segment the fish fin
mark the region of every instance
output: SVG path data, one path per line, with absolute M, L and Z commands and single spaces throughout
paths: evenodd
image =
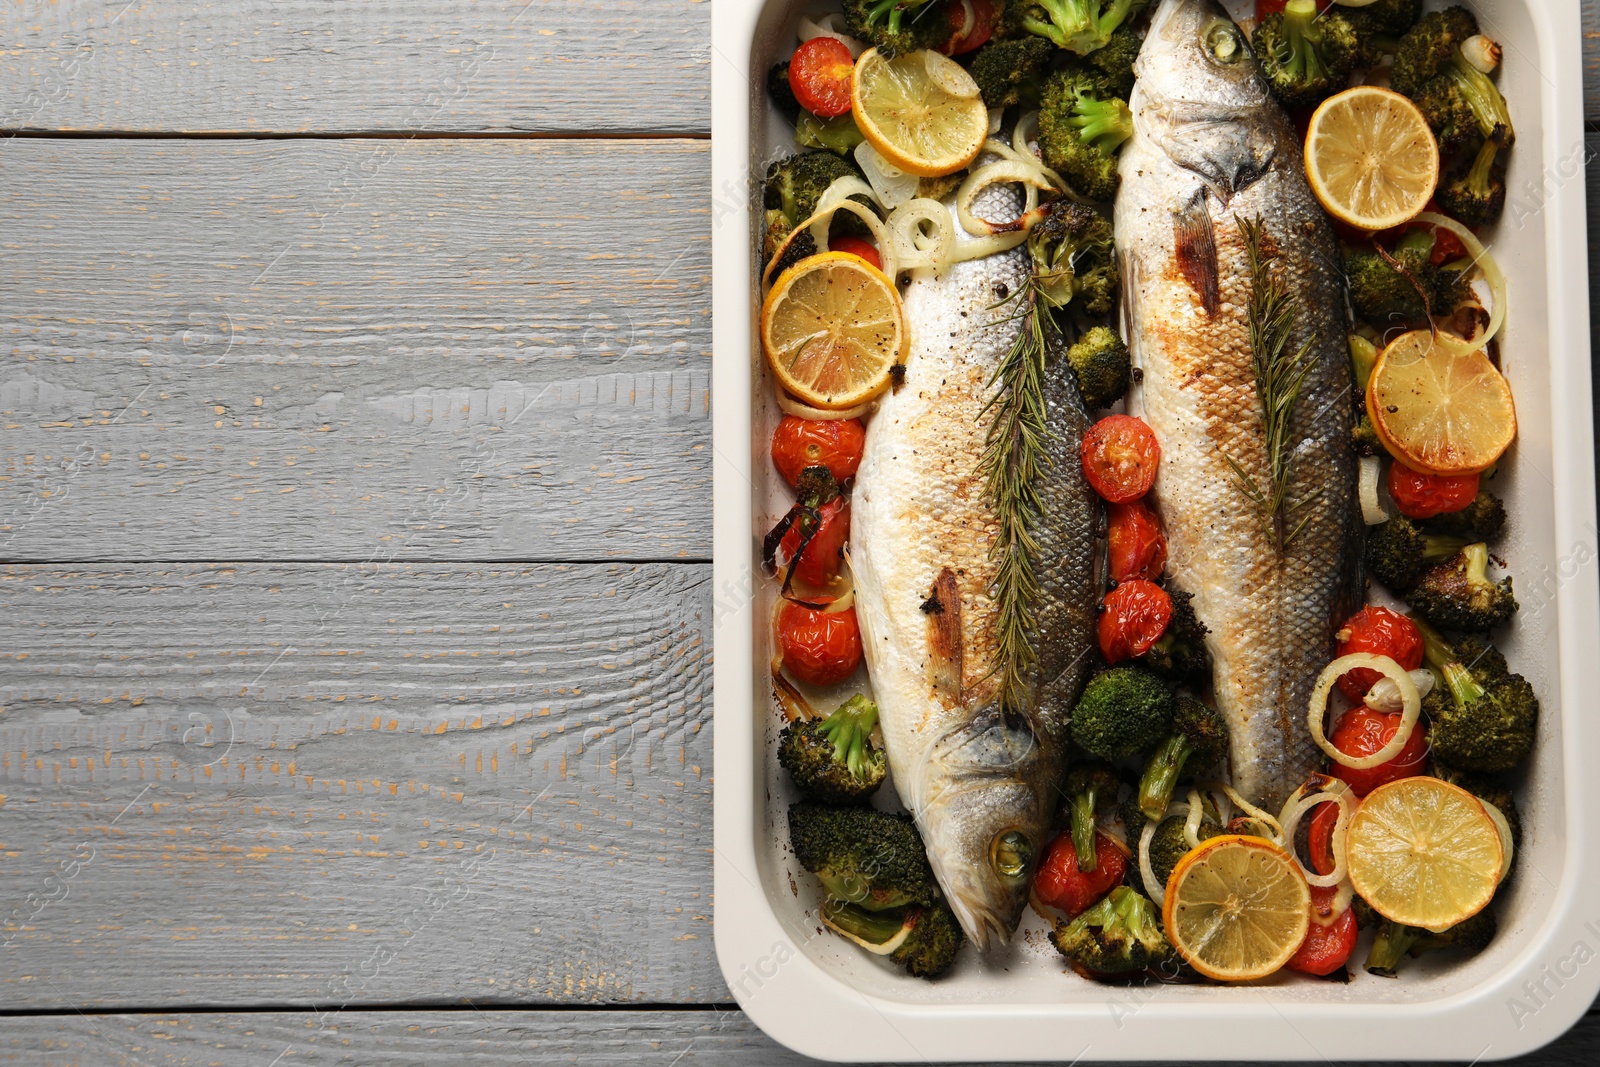
M 1218 257 L 1214 227 L 1205 194 L 1200 194 L 1187 207 L 1173 213 L 1176 258 L 1185 279 L 1200 298 L 1208 317 L 1215 317 L 1220 307 L 1220 287 Z
M 929 642 L 931 680 L 937 692 L 952 704 L 959 704 L 962 700 L 964 647 L 960 591 L 954 573 L 946 566 L 941 571 L 933 584 L 929 597 L 920 607 L 927 618 Z

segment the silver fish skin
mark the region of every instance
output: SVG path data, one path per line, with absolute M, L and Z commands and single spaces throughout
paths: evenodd
M 1336 628 L 1360 600 L 1357 464 L 1351 441 L 1354 412 L 1342 278 L 1335 235 L 1306 183 L 1299 138 L 1267 91 L 1243 35 L 1214 0 L 1162 0 L 1136 64 L 1132 136 L 1123 149 L 1114 229 L 1122 274 L 1124 333 L 1142 377 L 1129 402 L 1154 431 L 1163 452 L 1153 498 L 1166 526 L 1170 576 L 1178 588 L 1191 593 L 1215 663 L 1214 695 L 1231 728 L 1231 777 L 1242 794 L 1273 811 L 1320 761 L 1307 726 L 1308 702 L 1316 677 L 1332 656 Z M 1289 424 L 1293 461 L 1286 532 L 1304 524 L 1283 546 L 1246 495 L 1229 458 L 1269 493 L 1271 483 L 1247 323 L 1251 282 L 1241 221 L 1259 219 L 1278 274 L 1299 306 L 1289 351 L 1310 342 L 1313 364 Z
M 1027 282 L 1029 258 L 1020 250 L 955 265 L 943 277 L 912 281 L 904 299 L 913 343 L 904 386 L 885 396 L 868 426 L 865 449 L 852 495 L 851 557 L 857 611 L 892 775 L 901 800 L 918 824 L 941 888 L 967 934 L 981 950 L 1010 938 L 1026 905 L 1033 860 L 1042 850 L 1059 795 L 1070 711 L 1083 681 L 1094 624 L 1094 531 L 1098 505 L 1083 478 L 1077 450 L 1088 419 L 1064 358 L 1052 359 L 1046 395 L 1051 460 L 1039 487 L 1045 506 L 1038 528 L 1040 597 L 1037 603 L 1040 662 L 1029 707 L 1009 717 L 1000 710 L 996 664 L 996 602 L 990 597 L 996 569 L 988 554 L 997 519 L 984 502 L 985 482 L 980 467 L 990 415 L 984 412 L 992 376 L 1021 330 L 1015 301 L 998 310 L 995 305 Z M 979 216 L 1013 218 L 1019 209 L 1013 196 L 1009 216 L 980 197 Z

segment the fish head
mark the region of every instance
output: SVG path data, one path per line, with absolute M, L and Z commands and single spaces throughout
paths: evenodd
M 918 813 L 929 855 L 949 904 L 963 928 L 981 952 L 987 949 L 992 937 L 1007 942 L 1026 906 L 1036 859 L 1043 853 L 1047 802 L 1041 791 L 1049 779 L 1044 751 L 1025 722 L 1011 721 L 995 707 L 980 710 L 971 721 L 942 738 L 933 748 L 923 769 L 924 786 Z
M 1271 98 L 1245 34 L 1215 0 L 1164 0 L 1154 17 L 1135 66 L 1137 78 L 1132 104 L 1136 129 L 1150 139 L 1180 167 L 1196 174 L 1223 204 L 1266 172 L 1276 154 L 1288 122 Z

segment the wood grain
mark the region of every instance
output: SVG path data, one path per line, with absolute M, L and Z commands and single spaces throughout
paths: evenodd
M 710 570 L 709 566 L 221 565 L 0 567 L 0 1009 L 285 1004 L 326 1008 L 401 1001 L 613 1003 L 727 1000 L 710 941 Z
M 123 0 L 64 3 L 24 0 L 0 8 L 0 129 L 285 133 L 310 132 L 705 131 L 708 125 L 709 4 L 701 0 L 395 0 L 379 4 L 356 0 L 193 0 L 157 3 Z
M 697 558 L 710 551 L 708 146 L 686 141 L 40 141 L 0 143 L 0 354 L 0 559 L 307 559 L 311 560 Z
M 413 1011 L 346 1012 L 328 1016 L 277 1012 L 243 1015 L 76 1015 L 8 1020 L 0 1030 L 0 1063 L 73 1067 L 85 1064 L 129 1063 L 153 1067 L 264 1067 L 273 1063 L 323 1067 L 383 1064 L 387 1067 L 432 1067 L 441 1063 L 504 1067 L 537 1067 L 588 1062 L 616 1067 L 796 1067 L 817 1062 L 778 1047 L 736 1010 L 539 1012 L 493 1010 Z M 1559 1041 L 1536 1053 L 1505 1062 L 1523 1067 L 1589 1067 L 1600 1059 L 1600 1016 L 1590 1014 Z

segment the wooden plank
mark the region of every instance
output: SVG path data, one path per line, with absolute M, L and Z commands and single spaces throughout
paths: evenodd
M 285 133 L 316 132 L 704 131 L 708 128 L 709 4 L 701 0 L 476 0 L 395 0 L 381 4 L 308 0 L 196 0 L 162 4 L 111 0 L 64 4 L 29 0 L 0 8 L 0 129 Z
M 277 1062 L 312 1067 L 320 1065 L 380 1063 L 393 1067 L 429 1067 L 441 1063 L 502 1067 L 542 1067 L 555 1064 L 598 1063 L 620 1067 L 795 1067 L 816 1062 L 774 1044 L 737 1011 L 602 1011 L 408 1010 L 391 1012 L 348 1012 L 325 1016 L 302 1013 L 119 1015 L 72 1015 L 7 1019 L 0 1031 L 0 1062 L 55 1067 L 124 1063 L 156 1067 L 256 1067 Z M 1545 1067 L 1589 1067 L 1600 1059 L 1600 1016 L 1590 1014 L 1557 1042 L 1536 1053 L 1504 1062 Z
M 711 1002 L 727 999 L 711 946 L 710 567 L 699 566 L 244 565 L 0 567 L 0 1009 L 280 1004 L 324 1008 L 380 1003 L 504 999 L 532 1003 Z
M 710 549 L 708 146 L 688 141 L 40 141 L 0 144 L 0 360 L 0 559 L 557 559 L 706 557 Z

